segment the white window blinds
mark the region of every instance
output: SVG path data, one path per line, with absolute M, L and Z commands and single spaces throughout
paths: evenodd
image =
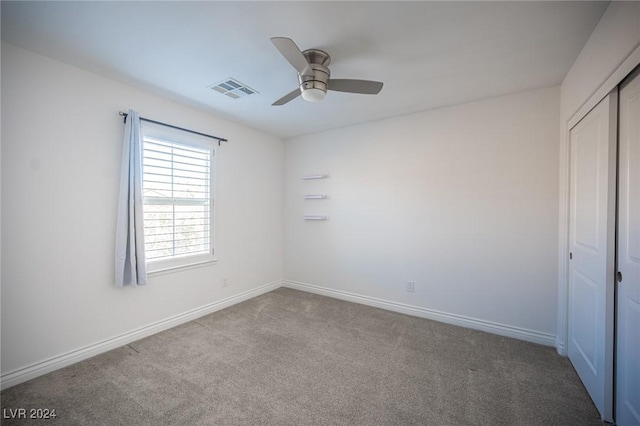
M 146 257 L 149 262 L 172 259 L 188 256 L 212 253 L 211 232 L 211 170 L 212 150 L 145 136 L 143 143 L 143 181 L 145 249 Z

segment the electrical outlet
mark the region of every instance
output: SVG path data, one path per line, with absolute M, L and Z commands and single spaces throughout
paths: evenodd
M 228 277 L 223 277 L 222 280 L 222 286 L 223 288 L 228 286 Z
M 413 281 L 407 281 L 406 284 L 406 291 L 409 292 L 414 292 L 415 288 L 415 282 Z

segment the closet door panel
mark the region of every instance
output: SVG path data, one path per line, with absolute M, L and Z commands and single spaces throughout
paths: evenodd
M 616 420 L 618 425 L 640 425 L 640 69 L 624 81 L 620 90 L 620 99 L 618 205 L 617 324 L 616 391 Z
M 570 130 L 570 150 L 569 287 L 568 356 L 604 420 L 613 421 L 613 344 L 615 249 L 615 196 L 617 105 L 617 90 L 606 97 Z

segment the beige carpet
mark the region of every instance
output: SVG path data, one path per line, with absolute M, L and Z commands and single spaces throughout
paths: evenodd
M 302 292 L 283 288 L 1 392 L 2 411 L 19 408 L 55 408 L 56 420 L 2 420 L 2 425 L 50 424 L 69 425 L 551 425 L 600 425 L 598 414 L 567 359 L 558 356 L 555 349 Z

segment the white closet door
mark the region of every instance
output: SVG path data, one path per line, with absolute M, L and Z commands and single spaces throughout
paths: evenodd
M 604 420 L 613 421 L 613 363 L 615 240 L 615 206 L 617 103 L 617 89 L 608 95 L 576 125 L 570 131 L 570 231 L 568 356 Z
M 640 425 L 640 70 L 621 85 L 620 96 L 619 180 L 618 264 L 617 319 L 616 396 L 616 420 L 618 425 Z

